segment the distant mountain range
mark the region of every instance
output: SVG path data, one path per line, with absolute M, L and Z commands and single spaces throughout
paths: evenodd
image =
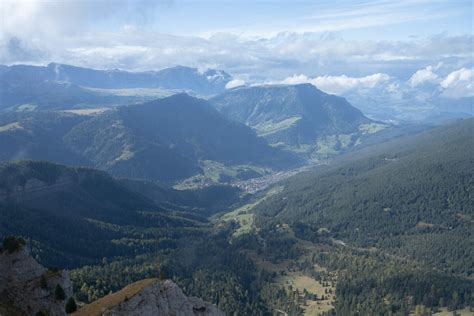
M 159 71 L 133 72 L 118 70 L 98 70 L 67 65 L 52 63 L 46 66 L 17 65 L 0 67 L 0 110 L 12 108 L 25 110 L 33 108 L 48 109 L 62 108 L 87 107 L 102 105 L 112 105 L 143 101 L 147 97 L 142 95 L 129 92 L 115 93 L 114 89 L 121 89 L 121 90 L 142 88 L 154 90 L 153 96 L 160 95 L 168 95 L 173 92 L 180 91 L 186 91 L 198 95 L 211 95 L 223 92 L 227 83 L 233 78 L 224 71 L 211 69 L 203 71 L 194 68 L 179 66 L 164 69 Z
M 1 160 L 34 159 L 48 160 L 60 163 L 87 165 L 125 177 L 174 182 L 203 172 L 204 163 L 214 162 L 224 166 L 243 166 L 235 175 L 255 167 L 274 168 L 278 169 L 296 165 L 300 161 L 294 155 L 269 146 L 264 139 L 257 137 L 253 131 L 245 125 L 226 119 L 204 100 L 195 98 L 184 94 L 177 95 L 138 105 L 124 106 L 98 114 L 92 117 L 60 112 L 3 113 L 0 117 L 0 137 L 4 148 L 0 154 Z
M 256 130 L 257 134 L 264 137 L 271 145 L 287 148 L 296 152 L 309 154 L 335 152 L 351 147 L 357 143 L 361 135 L 379 130 L 385 126 L 376 123 L 364 116 L 362 112 L 350 105 L 344 98 L 324 93 L 311 84 L 301 84 L 297 85 L 277 85 L 246 87 L 231 89 L 209 100 L 222 114 L 231 119 L 243 123 Z
M 97 70 L 53 63 L 45 67 L 24 65 L 0 66 L 0 87 L 1 93 L 0 110 L 4 110 L 0 117 L 0 138 L 6 145 L 0 156 L 1 160 L 30 159 L 42 159 L 67 164 L 92 166 L 118 176 L 173 182 L 187 179 L 185 186 L 207 183 L 228 182 L 233 179 L 243 180 L 265 174 L 274 169 L 293 167 L 304 161 L 326 159 L 364 143 L 374 134 L 384 129 L 387 125 L 370 120 L 343 98 L 325 93 L 310 84 L 257 86 L 226 89 L 226 84 L 233 78 L 222 70 L 209 70 L 202 72 L 197 69 L 179 66 L 158 71 L 140 72 L 129 72 L 118 70 Z M 177 92 L 185 90 L 195 95 L 211 97 L 208 102 Z
M 437 123 L 462 118 L 468 118 L 474 116 L 474 96 L 455 98 L 447 97 L 442 91 L 433 85 L 422 85 L 412 89 L 398 88 L 396 92 L 390 93 L 381 88 L 376 88 L 362 93 L 353 91 L 342 94 L 352 104 L 364 112 L 368 117 L 383 121 L 399 123 L 408 122 L 412 122 Z

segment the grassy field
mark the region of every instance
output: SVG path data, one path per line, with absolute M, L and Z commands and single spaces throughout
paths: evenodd
M 255 166 L 247 165 L 243 165 L 227 166 L 219 162 L 207 160 L 200 161 L 200 166 L 203 170 L 203 174 L 198 174 L 184 180 L 174 186 L 174 188 L 179 190 L 196 188 L 205 185 L 231 182 L 233 180 L 238 180 L 239 173 L 248 171 L 263 175 L 269 173 L 271 169 L 267 169 Z
M 90 88 L 89 87 L 84 89 L 91 91 L 100 95 L 111 96 L 134 97 L 142 97 L 151 99 L 162 98 L 172 95 L 176 92 L 172 90 L 168 90 L 160 88 L 132 88 L 112 89 Z
M 260 202 L 265 198 L 261 198 L 255 202 L 244 205 L 232 211 L 227 213 L 220 217 L 220 220 L 226 221 L 231 221 L 231 220 L 235 221 L 239 223 L 239 227 L 233 234 L 234 238 L 242 234 L 251 233 L 254 227 L 253 223 L 255 215 L 250 212 Z
M 288 289 L 291 285 L 291 290 L 299 293 L 299 303 L 304 311 L 304 315 L 312 316 L 316 316 L 323 312 L 333 309 L 332 303 L 335 299 L 335 287 L 328 283 L 327 286 L 323 286 L 323 283 L 316 280 L 299 272 L 292 272 L 285 275 L 281 276 L 276 279 L 276 284 L 285 286 Z M 304 292 L 312 294 L 316 294 L 316 301 L 308 298 L 304 299 Z
M 156 282 L 161 282 L 157 279 L 146 279 L 133 283 L 127 286 L 121 290 L 112 294 L 106 296 L 96 301 L 81 308 L 76 312 L 71 315 L 80 316 L 95 316 L 102 315 L 103 312 L 109 308 L 116 306 L 120 303 L 125 301 L 133 297 L 143 289 L 151 285 Z
M 359 126 L 359 131 L 363 133 L 364 134 L 373 134 L 378 132 L 388 127 L 386 126 L 388 125 L 376 123 L 369 123 L 367 124 L 363 124 Z
M 267 121 L 253 126 L 253 128 L 257 130 L 258 137 L 259 136 L 265 136 L 277 132 L 281 130 L 287 129 L 291 127 L 298 122 L 301 118 L 300 116 L 293 116 L 295 117 L 290 117 L 281 121 L 277 122 L 275 122 Z
M 327 281 L 323 283 L 310 276 L 305 274 L 301 271 L 293 271 L 294 267 L 290 273 L 287 268 L 285 274 L 276 278 L 276 284 L 285 286 L 287 289 L 290 284 L 293 291 L 299 290 L 300 296 L 299 306 L 304 310 L 304 315 L 311 316 L 316 316 L 333 309 L 332 303 L 335 301 L 336 284 L 332 282 Z M 286 229 L 289 236 L 296 239 L 300 248 L 305 250 L 305 254 L 298 258 L 296 261 L 301 262 L 307 261 L 313 254 L 328 251 L 328 246 L 326 246 L 317 244 L 294 237 L 294 233 L 288 225 L 284 224 L 283 223 L 282 228 Z M 337 280 L 337 275 L 333 273 L 329 273 L 324 267 L 314 264 L 313 268 L 315 272 L 318 272 L 327 275 L 328 279 Z M 316 300 L 310 299 L 307 296 L 306 300 L 302 294 L 305 290 L 311 294 L 316 294 Z M 289 266 L 290 262 L 285 264 Z
M 331 135 L 323 137 L 318 138 L 316 143 L 317 145 L 317 150 L 312 154 L 327 155 L 334 155 L 338 154 L 342 150 L 347 149 L 353 142 L 353 138 L 352 134 L 342 134 L 338 135 Z
M 256 229 L 254 225 L 254 218 L 255 216 L 252 212 L 253 208 L 260 203 L 270 196 L 275 194 L 281 191 L 283 187 L 275 187 L 268 191 L 267 191 L 265 195 L 260 198 L 239 207 L 216 218 L 218 220 L 225 221 L 229 221 L 233 220 L 239 223 L 239 227 L 233 234 L 234 238 L 242 234 L 251 233 Z
M 66 110 L 63 112 L 71 113 L 79 115 L 86 115 L 86 116 L 99 114 L 104 112 L 108 110 L 110 110 L 110 108 L 105 108 L 101 107 L 99 108 L 92 108 L 74 109 Z
M 37 105 L 29 103 L 28 104 L 24 104 L 17 107 L 17 111 L 32 111 L 36 109 L 37 107 Z
M 282 286 L 294 294 L 299 293 L 298 303 L 304 311 L 304 315 L 311 316 L 317 316 L 334 308 L 332 304 L 335 300 L 335 282 L 325 281 L 320 281 L 300 271 L 296 270 L 292 264 L 295 260 L 286 260 L 276 263 L 266 259 L 260 255 L 252 251 L 248 251 L 247 255 L 258 267 L 264 270 L 277 273 L 279 276 L 275 278 L 274 283 L 279 286 Z M 294 232 L 286 225 L 284 224 L 279 228 L 283 231 L 287 230 L 288 236 L 295 238 L 298 242 L 300 248 L 305 250 L 305 254 L 298 258 L 296 261 L 301 263 L 308 260 L 315 253 L 327 251 L 327 246 L 319 245 L 308 241 L 304 241 L 294 237 Z M 329 273 L 325 268 L 316 264 L 313 266 L 314 272 L 318 272 L 328 276 L 327 280 L 336 280 L 338 276 L 333 273 Z M 317 299 L 312 299 L 312 297 L 303 295 L 305 292 L 309 294 L 315 294 Z
M 12 130 L 21 129 L 23 129 L 19 122 L 15 122 L 1 126 L 0 127 L 0 132 L 4 132 Z

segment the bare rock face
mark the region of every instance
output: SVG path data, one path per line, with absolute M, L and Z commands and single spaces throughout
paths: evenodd
M 0 254 L 0 305 L 5 306 L 12 310 L 15 310 L 17 315 L 35 315 L 39 312 L 43 312 L 43 314 L 52 316 L 65 315 L 65 305 L 68 298 L 72 296 L 72 283 L 66 271 L 49 271 L 42 266 L 31 257 L 28 249 L 25 247 L 12 253 L 4 252 Z M 55 290 L 58 285 L 64 292 L 64 299 L 55 298 Z
M 163 281 L 156 279 L 147 279 L 132 284 L 117 292 L 109 295 L 91 304 L 85 306 L 73 315 L 78 316 L 86 315 L 89 316 L 99 315 L 104 316 L 154 316 L 158 315 L 183 316 L 218 316 L 225 315 L 217 307 L 198 298 L 185 296 L 181 290 L 176 284 L 169 280 Z

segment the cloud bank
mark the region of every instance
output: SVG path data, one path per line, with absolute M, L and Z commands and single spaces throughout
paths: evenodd
M 387 74 L 379 73 L 374 74 L 362 77 L 350 77 L 345 75 L 337 76 L 319 76 L 314 78 L 310 78 L 305 75 L 294 75 L 276 83 L 287 84 L 291 84 L 310 83 L 322 90 L 328 93 L 339 94 L 343 94 L 351 90 L 370 89 L 374 88 L 379 85 L 388 82 L 391 78 Z

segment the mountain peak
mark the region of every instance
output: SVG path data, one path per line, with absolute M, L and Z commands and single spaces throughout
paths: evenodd
M 167 100 L 180 101 L 188 101 L 186 102 L 195 101 L 203 101 L 205 100 L 192 96 L 185 92 L 182 92 L 171 95 L 171 96 L 160 99 L 159 100 L 163 101 Z
M 231 119 L 241 122 L 255 129 L 259 135 L 264 137 L 272 144 L 283 144 L 288 145 L 295 150 L 301 152 L 300 147 L 304 147 L 311 151 L 315 150 L 318 141 L 325 141 L 321 138 L 332 135 L 350 135 L 359 133 L 359 125 L 371 122 L 360 111 L 352 106 L 343 98 L 333 95 L 327 94 L 309 83 L 293 85 L 270 85 L 236 88 L 210 99 L 211 103 L 224 115 Z M 337 141 L 333 146 L 339 147 Z

